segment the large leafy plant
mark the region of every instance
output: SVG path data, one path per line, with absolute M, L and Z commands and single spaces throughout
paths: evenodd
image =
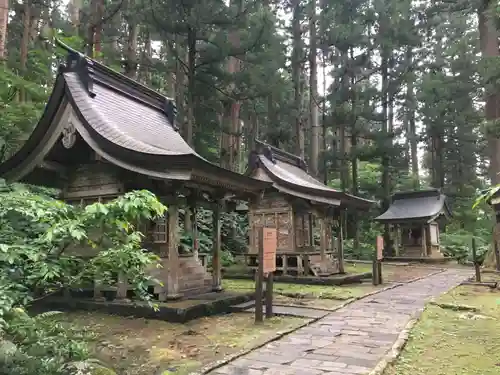
M 34 301 L 44 298 L 65 288 L 85 284 L 98 278 L 100 282 L 112 285 L 117 282 L 116 275 L 123 274 L 128 280 L 137 295 L 148 301 L 147 284 L 153 282 L 145 273 L 145 269 L 154 265 L 159 258 L 141 248 L 142 235 L 133 224 L 165 214 L 166 208 L 149 191 L 134 191 L 107 203 L 95 203 L 85 207 L 73 206 L 44 195 L 36 194 L 23 187 L 4 187 L 0 193 L 0 374 L 23 375 L 33 374 L 46 375 L 73 373 L 88 374 L 96 365 L 88 361 L 89 356 L 83 335 L 69 331 L 52 319 L 29 315 L 26 311 Z M 93 250 L 94 257 L 82 257 L 80 252 L 74 252 L 75 248 Z

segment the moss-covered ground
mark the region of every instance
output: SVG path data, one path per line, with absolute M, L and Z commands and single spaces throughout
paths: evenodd
M 399 359 L 385 371 L 384 375 L 499 375 L 500 373 L 500 291 L 482 287 L 466 285 L 458 287 L 435 301 L 448 308 L 443 308 L 432 304 L 428 305 L 420 320 L 411 332 L 410 338 Z M 495 279 L 490 273 L 483 278 Z M 500 279 L 500 275 L 496 275 L 496 281 Z

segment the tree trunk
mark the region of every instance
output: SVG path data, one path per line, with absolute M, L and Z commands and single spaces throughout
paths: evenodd
M 91 0 L 90 7 L 90 19 L 88 27 L 87 36 L 87 56 L 92 58 L 99 57 L 101 50 L 102 19 L 104 10 L 104 5 L 103 0 Z
M 177 57 L 175 67 L 175 84 L 174 86 L 176 102 L 178 110 L 178 121 L 183 137 L 190 146 L 193 146 L 192 128 L 188 127 L 188 123 L 186 119 L 185 90 L 186 92 L 186 77 L 184 64 L 189 63 L 189 57 L 184 46 L 182 45 L 180 36 L 176 36 L 176 41 L 175 45 Z
M 416 131 L 415 110 L 416 112 L 416 101 L 414 89 L 414 85 L 415 75 L 412 70 L 407 82 L 406 103 L 406 111 L 407 109 L 406 117 L 408 138 L 410 146 L 411 174 L 414 189 L 416 190 L 420 189 L 418 156 L 418 141 Z M 406 53 L 406 66 L 409 67 L 413 65 L 413 51 L 411 46 L 408 46 Z
M 0 0 L 0 61 L 5 60 L 7 56 L 6 47 L 7 34 L 8 22 L 9 4 L 9 0 Z
M 356 80 L 354 69 L 349 69 L 350 84 L 351 104 L 351 158 L 352 194 L 357 197 L 359 193 L 358 184 L 358 135 L 359 137 L 358 130 L 357 95 L 356 86 L 355 88 Z M 360 244 L 359 221 L 359 217 L 358 213 L 355 209 L 353 212 L 353 230 L 354 234 L 353 247 L 354 252 L 360 256 L 359 252 Z M 350 50 L 350 55 L 351 63 L 354 64 L 354 52 L 352 47 Z
M 80 19 L 80 12 L 82 5 L 82 0 L 71 0 L 69 4 L 69 6 L 70 20 L 74 30 L 75 35 L 79 35 Z
M 303 49 L 302 44 L 302 33 L 300 24 L 302 17 L 302 12 L 300 2 L 300 0 L 293 0 L 292 3 L 293 12 L 292 27 L 293 47 L 292 58 L 292 79 L 294 87 L 294 106 L 295 128 L 295 153 L 304 159 L 305 153 L 305 138 L 304 125 L 302 117 L 301 93 L 302 89 L 301 80 L 302 56 Z
M 390 99 L 389 86 L 389 66 L 390 52 L 388 47 L 383 42 L 380 47 L 381 57 L 382 92 L 381 98 L 382 103 L 382 149 L 380 149 L 382 161 L 382 182 L 381 180 L 383 191 L 383 211 L 387 210 L 389 206 L 391 189 L 390 184 L 390 158 L 388 152 L 391 146 L 391 140 L 389 132 L 389 103 Z M 385 224 L 384 227 L 384 251 L 386 255 L 392 255 L 391 253 L 389 225 Z M 388 21 L 384 14 L 380 20 L 380 32 L 382 40 L 386 37 L 385 32 Z
M 146 27 L 144 31 L 144 48 L 142 54 L 141 63 L 142 67 L 141 72 L 142 70 L 142 77 L 143 82 L 147 85 L 151 85 L 152 76 L 151 72 L 152 56 L 152 50 L 151 37 L 149 27 Z
M 196 43 L 197 37 L 195 29 L 189 27 L 187 40 L 188 44 L 187 55 L 187 89 L 185 113 L 185 141 L 192 146 L 194 145 L 193 135 L 195 124 L 194 112 L 195 100 L 195 80 L 196 58 L 197 54 Z
M 338 129 L 339 144 L 340 148 L 339 153 L 339 162 L 341 189 L 342 191 L 347 192 L 349 184 L 349 176 L 347 151 L 346 142 L 346 136 L 347 118 L 344 118 L 344 120 L 340 122 Z M 341 54 L 341 65 L 344 72 L 340 80 L 340 95 L 345 96 L 349 89 L 349 79 L 348 70 L 347 66 L 349 62 L 349 56 L 347 51 L 343 51 Z
M 310 92 L 309 97 L 309 123 L 311 130 L 311 146 L 310 171 L 314 177 L 319 178 L 319 158 L 320 136 L 320 127 L 318 123 L 318 111 L 317 64 L 317 37 L 316 24 L 317 20 L 316 11 L 316 0 L 310 0 L 310 13 L 309 17 L 310 21 L 310 27 L 309 32 L 310 36 L 309 57 L 309 65 L 310 69 L 309 76 L 309 88 Z
M 223 126 L 222 133 L 221 166 L 232 171 L 239 171 L 239 161 L 241 138 L 240 103 L 232 97 L 226 97 L 222 106 L 224 111 L 222 124 Z M 231 55 L 228 60 L 227 70 L 229 75 L 233 76 L 239 72 L 241 68 L 239 59 Z M 232 49 L 236 49 L 240 47 L 240 41 L 239 30 L 234 29 L 229 32 L 229 41 Z M 243 11 L 243 0 L 232 0 L 229 7 L 237 9 L 238 15 Z M 233 82 L 228 91 L 231 95 L 235 87 Z
M 125 75 L 132 79 L 136 79 L 137 69 L 137 42 L 139 30 L 139 27 L 135 19 L 134 8 L 135 4 L 134 0 L 129 0 L 127 6 L 127 14 L 125 17 L 127 24 L 128 33 L 127 37 L 125 68 Z
M 21 41 L 20 52 L 20 68 L 21 74 L 23 77 L 26 72 L 28 57 L 28 53 L 31 27 L 30 23 L 31 19 L 31 6 L 32 8 L 31 0 L 24 0 L 22 20 L 23 28 L 23 32 Z M 23 102 L 27 100 L 26 93 L 22 86 L 19 92 L 19 101 Z
M 498 39 L 499 35 L 496 23 L 496 2 L 489 0 L 482 0 L 482 6 L 479 10 L 479 24 L 480 44 L 482 57 L 488 59 L 497 58 L 500 56 Z M 500 140 L 496 131 L 492 131 L 487 135 L 490 158 L 489 175 L 493 184 L 500 184 Z M 485 108 L 486 121 L 493 122 L 500 117 L 500 94 L 497 86 L 491 89 L 487 89 L 485 100 L 486 103 Z

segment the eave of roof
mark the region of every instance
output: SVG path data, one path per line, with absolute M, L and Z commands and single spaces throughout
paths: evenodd
M 369 200 L 351 195 L 331 188 L 316 179 L 307 173 L 307 167 L 303 160 L 294 155 L 285 152 L 260 141 L 256 141 L 259 150 L 251 156 L 251 160 L 249 164 L 250 170 L 246 173 L 252 173 L 259 165 L 273 182 L 273 186 L 278 190 L 290 195 L 309 200 L 329 205 L 346 207 L 347 206 L 355 207 L 361 209 L 368 209 L 374 205 L 374 201 Z
M 153 177 L 165 179 L 190 180 L 194 177 L 202 177 L 205 185 L 220 186 L 231 186 L 235 191 L 258 192 L 272 185 L 268 182 L 260 181 L 225 169 L 213 164 L 200 156 L 187 144 L 172 124 L 170 100 L 124 76 L 76 52 L 69 49 L 68 66 L 59 70 L 53 90 L 41 119 L 31 135 L 20 151 L 0 165 L 0 175 L 8 179 L 17 180 L 31 173 L 44 158 L 61 135 L 61 122 L 55 119 L 64 103 L 68 103 L 74 114 L 74 127 L 91 148 L 105 159 L 125 169 Z
M 451 211 L 447 203 L 445 195 L 441 194 L 439 190 L 434 189 L 414 192 L 404 192 L 393 194 L 393 200 L 388 209 L 382 214 L 373 220 L 381 222 L 391 222 L 393 223 L 415 221 L 424 222 L 432 220 L 441 215 L 447 218 L 451 217 Z

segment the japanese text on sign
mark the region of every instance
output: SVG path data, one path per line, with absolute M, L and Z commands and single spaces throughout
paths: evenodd
M 277 232 L 275 228 L 263 228 L 263 232 L 262 236 L 263 240 L 263 271 L 266 275 L 266 273 L 274 272 L 276 269 L 276 260 L 277 238 Z
M 382 260 L 383 258 L 383 253 L 384 243 L 383 236 L 377 236 L 377 243 L 376 241 L 377 249 L 377 260 Z

